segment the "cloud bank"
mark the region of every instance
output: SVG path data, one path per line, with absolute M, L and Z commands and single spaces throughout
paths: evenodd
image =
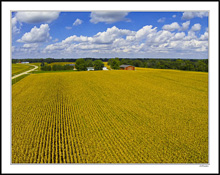
M 42 11 L 40 12 L 18 12 L 15 14 L 15 18 L 19 21 L 22 22 L 35 24 L 36 23 L 49 23 L 55 20 L 59 17 L 60 12 L 46 12 Z
M 108 23 L 112 23 L 120 21 L 127 21 L 127 22 L 131 20 L 128 19 L 124 17 L 128 15 L 128 12 L 91 12 L 90 17 L 91 17 L 90 22 L 96 24 L 100 22 Z
M 194 25 L 191 30 L 190 29 L 186 35 L 185 32 L 174 32 L 174 29 L 177 30 L 181 28 L 179 24 L 174 24 L 170 26 L 165 28 L 170 30 L 157 30 L 157 27 L 153 27 L 152 25 L 147 25 L 143 27 L 137 31 L 133 31 L 124 29 L 120 29 L 114 26 L 102 32 L 99 32 L 95 35 L 91 37 L 83 36 L 77 36 L 75 35 L 68 37 L 60 42 L 48 45 L 43 51 L 43 53 L 48 54 L 54 54 L 66 55 L 73 54 L 83 56 L 90 56 L 94 55 L 99 56 L 105 56 L 105 57 L 118 55 L 119 56 L 133 55 L 137 57 L 141 55 L 147 57 L 151 55 L 156 55 L 164 57 L 168 54 L 172 54 L 187 57 L 189 57 L 192 53 L 195 54 L 205 55 L 208 49 L 208 34 L 207 30 L 199 39 L 195 34 L 195 31 L 199 29 L 199 25 Z
M 182 16 L 182 19 L 185 20 L 189 20 L 193 18 L 197 17 L 201 18 L 206 17 L 208 16 L 208 12 L 184 12 Z

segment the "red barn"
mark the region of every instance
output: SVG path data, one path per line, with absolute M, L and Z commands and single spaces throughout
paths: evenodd
M 120 68 L 120 70 L 135 70 L 135 67 L 130 65 L 121 65 Z

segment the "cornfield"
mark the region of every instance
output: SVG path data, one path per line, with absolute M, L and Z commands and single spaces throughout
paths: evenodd
M 135 71 L 125 71 L 121 70 L 109 71 L 94 71 L 32 74 L 12 86 L 12 163 L 208 163 L 208 74 L 206 73 L 166 70 L 142 69 L 138 69 Z

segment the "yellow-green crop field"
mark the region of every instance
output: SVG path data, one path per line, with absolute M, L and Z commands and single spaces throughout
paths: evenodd
M 135 71 L 96 71 L 32 74 L 18 82 L 12 86 L 12 163 L 208 163 L 208 73 L 152 69 L 138 69 Z
M 54 62 L 46 65 L 51 65 L 51 66 L 55 64 L 63 65 L 70 64 L 75 64 L 75 62 Z
M 23 72 L 33 68 L 35 67 L 28 64 L 12 64 L 12 76 Z

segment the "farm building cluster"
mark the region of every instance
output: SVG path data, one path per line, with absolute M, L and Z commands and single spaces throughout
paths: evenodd
M 95 70 L 94 67 L 87 67 L 87 71 L 94 71 Z M 108 70 L 107 67 L 103 67 L 102 70 Z
M 135 70 L 135 67 L 131 65 L 121 65 L 120 68 L 120 70 Z
M 18 62 L 21 64 L 29 64 L 29 62 Z
M 120 70 L 135 70 L 135 67 L 131 65 L 121 65 L 120 68 Z M 87 71 L 94 71 L 94 67 L 87 67 Z M 103 70 L 108 70 L 107 67 L 103 67 L 102 71 Z

